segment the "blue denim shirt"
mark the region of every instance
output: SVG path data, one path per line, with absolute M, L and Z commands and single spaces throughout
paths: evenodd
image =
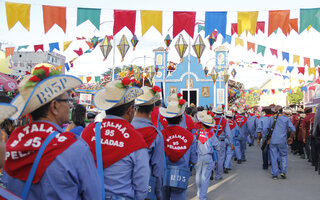
M 278 116 L 277 122 L 276 122 L 274 130 L 271 137 L 270 144 L 279 144 L 286 143 L 287 141 L 287 130 L 289 129 L 293 132 L 297 131 L 296 130 L 291 121 L 288 117 L 284 116 Z M 273 118 L 271 118 L 271 125 L 273 122 Z

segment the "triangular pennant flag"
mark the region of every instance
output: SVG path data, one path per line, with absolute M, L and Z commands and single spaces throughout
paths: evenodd
M 318 69 L 318 76 L 320 76 L 320 67 L 316 69 Z
M 25 29 L 26 28 L 29 32 L 30 30 L 30 11 L 31 5 L 29 4 L 24 4 L 8 2 L 5 2 L 7 19 L 7 22 L 9 30 L 19 21 Z
M 308 69 L 309 77 L 312 73 L 313 74 L 315 78 L 316 76 L 316 68 L 313 68 L 309 67 Z
M 272 48 L 270 48 L 271 54 L 272 55 L 274 55 L 278 58 L 277 50 Z
M 300 86 L 302 83 L 305 83 L 305 81 L 300 79 L 299 82 Z
M 255 35 L 256 31 L 256 29 L 258 14 L 259 12 L 257 11 L 253 11 L 255 12 L 238 12 L 238 34 L 239 36 L 245 31 L 247 35 L 249 31 L 252 34 L 250 35 Z
M 87 38 L 83 37 L 76 37 L 77 40 L 85 40 Z
M 46 34 L 51 28 L 54 24 L 56 24 L 61 27 L 64 32 L 66 32 L 66 7 L 62 7 L 50 6 L 43 5 L 43 15 L 44 29 Z
M 247 46 L 248 52 L 251 48 L 252 49 L 254 53 L 255 51 L 255 43 L 249 42 L 247 42 Z
M 83 52 L 82 48 L 79 48 L 79 50 L 74 50 L 75 53 L 79 56 L 80 56 L 84 53 Z
M 12 56 L 14 52 L 15 47 L 7 47 L 5 50 L 5 55 L 6 59 L 8 56 Z
M 275 93 L 275 89 L 271 89 L 272 94 L 274 95 Z
M 258 45 L 257 52 L 257 54 L 261 53 L 263 57 L 265 53 L 266 46 Z
M 141 22 L 142 32 L 142 36 L 149 30 L 151 26 L 154 26 L 160 33 L 162 36 L 162 23 L 163 15 L 162 11 L 152 11 L 142 10 L 140 11 L 141 17 Z
M 136 16 L 136 11 L 134 10 L 114 10 L 114 22 L 113 31 L 113 35 L 116 35 L 125 25 L 131 32 L 133 36 L 135 32 Z
M 51 53 L 54 49 L 58 49 L 56 50 L 60 51 L 59 47 L 59 43 L 57 42 L 53 43 L 49 43 L 49 48 Z
M 312 27 L 319 32 L 320 32 L 320 8 L 313 8 L 311 9 L 300 9 L 300 33 L 304 31 L 308 26 Z
M 315 83 L 320 84 L 320 79 L 318 79 L 320 78 L 316 79 Z
M 65 51 L 69 46 L 72 42 L 73 41 L 67 41 L 63 43 L 63 51 Z
M 262 69 L 265 65 L 266 64 L 260 64 L 260 66 Z
M 29 45 L 25 45 L 23 46 L 18 46 L 17 52 L 18 51 L 22 49 L 26 49 L 30 46 Z
M 206 12 L 205 15 L 205 37 L 206 37 L 211 34 L 214 30 L 217 30 L 224 38 L 226 35 L 226 30 L 227 16 L 227 12 Z
M 243 39 L 237 38 L 235 38 L 235 46 L 239 45 L 239 43 L 241 47 L 242 46 L 243 48 L 244 44 Z
M 93 50 L 89 49 L 84 52 L 85 53 L 91 53 L 92 51 Z
M 62 65 L 59 66 L 58 67 L 57 65 L 56 70 L 61 71 L 62 69 Z
M 287 66 L 286 73 L 288 72 L 291 73 L 294 68 L 293 66 Z
M 276 70 L 276 71 L 280 71 L 280 73 L 283 73 L 284 67 L 285 66 L 278 66 Z
M 301 73 L 304 75 L 305 71 L 305 67 L 298 67 L 298 74 Z
M 180 12 L 174 11 L 173 14 L 173 38 L 175 38 L 181 31 L 185 30 L 191 38 L 193 38 L 194 32 L 195 22 L 196 12 Z
M 87 84 L 88 83 L 91 81 L 92 77 L 86 77 Z
M 298 26 L 298 18 L 294 19 L 290 19 L 289 22 L 289 34 L 291 30 L 295 30 L 298 34 L 299 33 Z
M 202 32 L 200 31 L 205 31 L 205 27 L 199 24 L 198 25 L 198 33 Z
M 301 92 L 305 91 L 306 93 L 308 90 L 309 89 L 305 86 L 302 86 L 301 88 Z
M 101 78 L 100 76 L 95 76 L 95 82 L 100 82 Z
M 83 82 L 84 77 L 82 76 L 80 77 L 78 78 Z
M 289 77 L 284 75 L 282 75 L 284 80 L 287 79 L 289 79 Z
M 34 45 L 34 52 L 38 52 L 36 51 L 40 50 L 44 52 L 43 44 L 39 44 L 41 45 Z
M 90 49 L 94 48 L 93 47 L 92 43 L 89 41 L 85 41 L 89 48 Z
M 232 37 L 234 33 L 238 34 L 238 24 L 237 23 L 233 23 L 232 25 L 231 23 L 231 35 Z
M 101 9 L 89 8 L 77 8 L 77 26 L 78 26 L 84 22 L 88 20 L 99 30 L 100 28 L 100 21 Z
M 274 65 L 268 65 L 267 68 L 271 68 L 275 66 Z
M 230 44 L 231 44 L 231 36 L 229 35 L 227 35 L 224 37 L 223 38 L 222 44 L 224 44 L 226 42 Z
M 315 91 L 316 90 L 316 86 L 314 85 L 312 86 L 311 87 L 310 85 L 309 90 L 311 90 Z
M 279 28 L 283 30 L 282 31 L 286 37 L 289 31 L 289 24 L 290 10 L 282 10 L 280 11 L 269 11 L 269 25 L 268 36 L 270 36 L 273 32 Z
M 314 59 L 314 67 L 320 66 L 320 60 L 316 59 Z
M 235 62 L 234 61 L 230 61 L 229 64 L 231 66 L 235 64 Z
M 258 31 L 259 29 L 263 34 L 265 31 L 265 22 L 257 22 L 256 33 L 257 35 Z
M 304 57 L 304 66 L 306 66 L 306 65 L 310 67 L 310 58 Z
M 285 61 L 289 62 L 289 53 L 285 52 L 282 52 L 282 60 L 287 60 Z
M 300 56 L 298 55 L 293 55 L 293 63 L 297 63 L 299 65 L 300 60 Z

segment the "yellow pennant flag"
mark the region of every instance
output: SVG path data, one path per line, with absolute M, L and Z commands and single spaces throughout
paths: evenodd
M 305 81 L 300 79 L 299 82 L 300 86 L 302 83 L 305 83 Z
M 241 62 L 236 62 L 237 67 L 240 63 Z
M 315 78 L 316 76 L 316 68 L 308 68 L 309 76 L 312 74 L 313 74 Z
M 84 77 L 82 76 L 80 77 L 78 78 L 83 82 Z
M 67 41 L 63 43 L 63 51 L 65 51 L 69 46 L 72 42 L 73 41 Z
M 9 30 L 19 21 L 25 29 L 26 28 L 29 32 L 30 30 L 30 11 L 31 5 L 29 4 L 24 4 L 8 2 L 5 2 L 7 19 L 8 26 Z
M 255 12 L 238 12 L 238 33 L 239 37 L 245 30 L 247 35 L 249 31 L 253 36 L 254 36 L 256 32 L 257 21 L 258 15 L 258 11 L 253 11 Z
M 154 26 L 160 33 L 162 36 L 162 11 L 152 11 L 142 10 L 140 11 L 141 15 L 141 20 L 142 32 L 142 36 L 148 31 L 151 26 Z
M 240 44 L 243 48 L 244 46 L 244 44 L 243 39 L 237 38 L 235 38 L 235 46 L 239 45 Z
M 283 73 L 284 67 L 285 66 L 278 66 L 276 70 L 276 71 L 280 71 L 278 72 Z
M 61 71 L 62 69 L 62 65 L 59 66 L 58 67 L 57 65 L 56 70 Z
M 297 63 L 299 65 L 300 60 L 300 56 L 298 55 L 293 55 L 293 63 Z

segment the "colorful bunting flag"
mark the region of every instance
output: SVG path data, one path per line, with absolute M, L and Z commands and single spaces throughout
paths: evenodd
M 66 70 L 69 71 L 70 69 L 69 64 L 67 63 L 64 64 Z
M 222 44 L 224 44 L 226 42 L 230 44 L 231 44 L 231 36 L 229 35 L 225 35 L 227 36 L 223 37 Z
M 87 84 L 88 83 L 91 81 L 92 77 L 88 76 L 90 77 L 86 77 Z
M 310 85 L 309 90 L 311 90 L 315 91 L 316 90 L 316 86 L 314 85 L 312 86 L 311 87 Z
M 268 65 L 267 68 L 271 68 L 275 66 L 274 65 Z
M 291 79 L 287 76 L 285 75 L 282 75 L 284 80 L 287 79 Z
M 162 18 L 163 16 L 162 11 L 152 11 L 142 10 L 140 11 L 141 15 L 141 22 L 142 32 L 142 36 L 149 30 L 151 26 L 154 26 L 160 33 L 162 36 Z
M 114 22 L 113 31 L 113 35 L 116 35 L 125 25 L 131 32 L 133 36 L 135 32 L 136 16 L 136 11 L 134 10 L 114 10 Z
M 41 45 L 34 45 L 34 52 L 38 52 L 36 51 L 40 50 L 44 52 L 43 44 L 39 44 Z
M 95 82 L 100 82 L 101 78 L 100 76 L 95 76 Z
M 278 66 L 276 70 L 276 71 L 280 71 L 280 73 L 283 73 L 284 67 L 285 66 Z
M 8 56 L 12 56 L 14 52 L 15 47 L 9 47 L 5 48 L 5 56 L 7 59 Z
M 238 12 L 238 34 L 239 36 L 245 31 L 247 35 L 249 31 L 252 34 L 250 35 L 255 35 L 257 23 L 258 13 L 260 12 L 256 11 L 253 11 L 255 12 Z
M 316 69 L 318 69 L 318 74 L 320 77 L 320 67 Z
M 60 51 L 59 47 L 59 43 L 57 42 L 53 43 L 49 43 L 49 48 L 51 53 L 54 49 L 58 49 L 56 50 Z
M 243 47 L 244 45 L 243 39 L 237 38 L 235 38 L 235 46 L 239 45 Z
M 300 60 L 300 56 L 298 55 L 293 55 L 293 63 L 297 63 L 299 65 Z
M 287 60 L 285 61 L 289 62 L 289 53 L 285 52 L 282 52 L 282 60 Z
M 205 15 L 205 37 L 206 37 L 211 34 L 214 30 L 217 30 L 224 38 L 226 35 L 226 30 L 227 16 L 227 12 L 206 12 Z
M 257 54 L 261 53 L 263 57 L 265 53 L 266 46 L 258 45 L 257 52 Z
M 300 79 L 299 82 L 300 86 L 303 82 L 304 85 L 305 81 Z
M 305 67 L 298 67 L 298 74 L 301 73 L 304 75 L 305 71 Z
M 287 66 L 286 73 L 288 72 L 291 73 L 294 68 L 294 66 Z
M 83 51 L 82 48 L 79 48 L 79 50 L 74 50 L 75 53 L 79 56 L 83 55 Z
M 309 77 L 312 73 L 313 74 L 315 78 L 316 76 L 316 68 L 313 68 L 309 67 L 308 69 Z
M 92 41 L 85 41 L 89 48 L 90 49 L 94 48 L 93 47 L 92 43 L 90 42 Z
M 101 9 L 89 8 L 77 8 L 77 26 L 78 26 L 84 22 L 88 20 L 95 26 L 98 31 L 100 28 L 100 23 Z
M 302 86 L 301 88 L 301 92 L 305 91 L 306 93 L 308 90 L 309 89 L 305 86 Z
M 297 34 L 298 32 L 299 34 L 298 25 L 298 19 L 296 18 L 294 19 L 290 19 L 289 22 L 289 32 L 290 34 L 291 30 L 295 30 Z
M 231 72 L 231 73 L 233 77 L 234 79 L 237 73 L 235 69 L 234 68 Z
M 236 23 L 232 23 L 231 26 L 231 35 L 232 37 L 234 33 L 238 34 L 238 24 Z
M 235 62 L 234 61 L 230 61 L 229 64 L 231 66 L 235 64 Z
M 175 38 L 181 31 L 185 30 L 191 38 L 193 38 L 194 32 L 195 22 L 196 12 L 182 12 L 174 11 L 173 14 L 173 38 Z
M 198 25 L 198 33 L 202 32 L 200 31 L 205 31 L 205 27 L 199 24 Z
M 271 54 L 272 55 L 274 55 L 278 58 L 277 50 L 272 48 L 270 48 Z
M 72 42 L 73 41 L 67 41 L 63 43 L 63 51 L 65 51 L 69 46 Z
M 310 58 L 304 57 L 304 66 L 306 66 L 306 65 L 310 67 Z
M 25 45 L 23 46 L 18 46 L 17 52 L 18 51 L 22 49 L 26 49 L 30 46 L 29 45 Z
M 300 9 L 300 33 L 304 31 L 308 26 L 312 27 L 319 32 L 320 32 L 320 8 L 313 8 L 311 9 Z
M 289 24 L 290 10 L 282 10 L 280 11 L 269 11 L 269 25 L 268 36 L 270 36 L 273 32 L 279 28 L 283 30 L 282 31 L 286 37 L 289 31 Z
M 259 30 L 263 33 L 265 32 L 265 22 L 257 22 L 256 33 L 257 34 Z
M 5 2 L 6 10 L 7 22 L 9 30 L 19 21 L 23 27 L 29 31 L 30 31 L 30 11 L 31 5 L 29 4 L 24 4 L 8 2 Z
M 46 34 L 51 28 L 54 24 L 56 24 L 61 27 L 63 31 L 66 32 L 66 7 L 63 7 L 49 6 L 44 5 L 42 6 L 43 10 L 43 15 L 44 29 Z
M 255 43 L 249 42 L 247 42 L 247 46 L 248 52 L 251 48 L 252 49 L 254 53 L 255 51 Z
M 314 59 L 314 67 L 320 66 L 320 60 L 316 59 Z

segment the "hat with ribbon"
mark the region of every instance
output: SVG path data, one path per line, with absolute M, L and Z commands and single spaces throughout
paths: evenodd
M 183 114 L 187 105 L 186 101 L 184 99 L 180 99 L 181 95 L 180 97 L 177 96 L 179 95 L 175 93 L 173 94 L 167 98 L 168 105 L 167 108 L 165 108 L 161 107 L 159 111 L 161 115 L 165 117 L 166 118 L 171 118 L 179 116 Z M 169 97 L 169 101 L 168 99 Z M 175 96 L 177 97 L 174 97 Z
M 44 105 L 48 103 L 57 97 L 65 92 L 74 88 L 82 84 L 82 81 L 78 78 L 74 76 L 70 75 L 61 74 L 61 72 L 55 69 L 55 67 L 50 64 L 42 63 L 35 66 L 32 71 L 32 74 L 24 77 L 20 83 L 18 87 L 19 93 L 13 100 L 11 104 L 17 107 L 18 111 L 10 119 L 18 119 L 19 117 L 32 112 Z
M 232 111 L 233 110 L 228 110 L 227 112 L 226 110 L 225 116 L 228 117 L 232 118 L 234 114 Z
M 2 114 L 0 116 L 0 124 L 6 119 L 10 117 L 15 113 L 16 113 L 18 109 L 14 106 L 10 104 L 6 103 L 0 103 L 0 109 L 2 112 Z
M 141 88 L 135 87 L 131 87 L 133 82 L 130 78 L 126 77 L 125 77 L 121 80 L 116 80 L 109 82 L 106 86 L 106 87 L 101 89 L 96 92 L 93 98 L 93 102 L 95 106 L 99 109 L 103 110 L 107 110 L 121 105 L 126 104 L 134 100 L 138 97 L 143 94 L 143 90 Z
M 197 113 L 197 119 L 202 123 L 208 126 L 213 127 L 215 126 L 215 121 L 213 117 L 214 115 L 213 113 L 207 110 L 204 110 Z
M 140 96 L 135 99 L 135 105 L 142 106 L 148 105 L 152 105 L 159 100 L 160 100 L 160 96 L 161 88 L 157 86 L 153 86 L 152 88 L 147 86 L 143 86 L 141 89 L 143 90 L 143 95 Z
M 224 113 L 224 109 L 223 105 L 219 105 L 216 107 L 214 107 L 212 111 L 216 114 L 223 114 Z

